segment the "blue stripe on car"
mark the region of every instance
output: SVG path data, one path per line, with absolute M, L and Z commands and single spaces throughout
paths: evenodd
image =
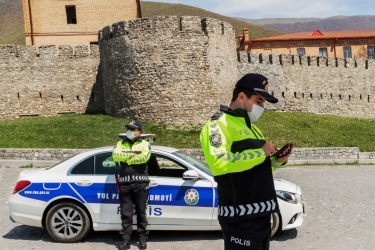
M 20 192 L 18 193 L 22 196 L 32 199 L 44 201 L 46 202 L 56 197 L 64 195 L 65 196 L 71 196 L 84 203 L 84 199 L 88 203 L 119 204 L 118 195 L 116 184 L 108 183 L 95 183 L 89 186 L 80 186 L 72 182 L 70 183 L 62 183 L 61 184 L 60 188 L 53 190 L 49 190 L 52 188 L 58 187 L 60 183 L 48 183 L 48 185 L 44 184 L 48 189 L 43 188 L 43 183 L 33 183 L 28 187 Z M 211 187 L 176 186 L 168 185 L 157 185 L 159 186 L 150 188 L 148 204 L 153 205 L 187 206 L 212 207 L 213 201 L 213 192 Z M 191 189 L 198 191 L 199 199 L 195 205 L 189 205 L 185 200 L 186 191 Z M 214 203 L 217 207 L 217 198 Z M 218 191 L 215 188 L 216 196 Z M 74 192 L 75 190 L 79 195 Z

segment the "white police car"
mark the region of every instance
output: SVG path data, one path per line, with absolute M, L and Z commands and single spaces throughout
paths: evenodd
M 37 227 L 45 227 L 50 236 L 56 241 L 65 243 L 81 241 L 92 229 L 96 231 L 121 230 L 118 193 L 114 174 L 119 171 L 119 165 L 112 160 L 112 146 L 89 150 L 71 157 L 50 168 L 26 170 L 20 173 L 12 195 L 8 201 L 11 221 Z M 217 218 L 217 185 L 207 165 L 199 160 L 182 153 L 178 149 L 160 146 L 152 146 L 152 154 L 149 163 L 150 184 L 147 213 L 150 230 L 221 230 Z M 278 179 L 274 179 L 281 214 L 272 214 L 272 235 L 278 230 L 285 230 L 295 228 L 301 225 L 303 221 L 303 209 L 301 188 L 293 183 Z M 267 209 L 262 206 L 259 210 Z

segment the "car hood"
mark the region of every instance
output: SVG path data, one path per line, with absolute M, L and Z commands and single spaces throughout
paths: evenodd
M 46 169 L 44 168 L 40 168 L 38 169 L 30 169 L 22 171 L 19 175 L 20 178 L 27 177 L 27 176 L 36 175 L 46 171 Z
M 293 193 L 300 193 L 300 188 L 295 184 L 291 182 L 284 180 L 276 178 L 274 178 L 275 190 L 285 191 Z

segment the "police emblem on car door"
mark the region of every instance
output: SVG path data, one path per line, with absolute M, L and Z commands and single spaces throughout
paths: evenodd
M 209 226 L 211 222 L 213 213 L 213 188 L 211 182 L 200 177 L 199 179 L 183 179 L 183 173 L 189 170 L 186 166 L 174 159 L 165 155 L 153 153 L 149 162 L 150 187 L 149 191 L 148 208 L 149 224 L 163 225 L 186 225 Z

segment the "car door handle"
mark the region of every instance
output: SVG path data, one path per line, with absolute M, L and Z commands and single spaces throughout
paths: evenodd
M 158 185 L 158 183 L 156 182 L 150 182 L 149 185 L 149 187 L 154 187 Z
M 78 185 L 81 186 L 90 186 L 94 183 L 87 181 L 79 181 L 75 183 Z

